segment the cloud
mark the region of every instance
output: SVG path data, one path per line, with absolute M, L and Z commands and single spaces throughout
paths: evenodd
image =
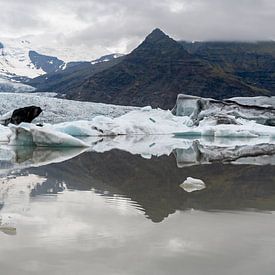
M 94 56 L 112 51 L 128 52 L 138 45 L 153 28 L 159 27 L 176 39 L 193 40 L 265 40 L 275 39 L 275 2 L 271 0 L 240 0 L 236 1 L 222 0 L 121 0 L 114 1 L 108 0 L 46 0 L 30 0 L 26 1 L 16 0 L 0 0 L 1 10 L 0 16 L 1 26 L 1 36 L 13 36 L 34 35 L 40 37 L 41 43 L 54 44 L 55 46 L 59 43 L 68 47 L 80 47 L 87 50 L 91 49 Z

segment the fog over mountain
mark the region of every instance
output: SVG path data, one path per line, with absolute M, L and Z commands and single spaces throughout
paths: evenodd
M 275 4 L 274 0 L 241 0 L 237 1 L 219 0 L 139 0 L 120 0 L 116 1 L 82 0 L 78 1 L 72 0 L 50 0 L 46 1 L 36 0 L 21 1 L 17 0 L 0 0 L 1 10 L 0 18 L 1 22 L 1 37 L 26 37 L 34 43 L 42 44 L 52 48 L 63 47 L 72 49 L 75 60 L 85 59 L 91 60 L 105 54 L 116 52 L 127 53 L 137 46 L 150 31 L 157 26 L 178 40 L 275 40 L 275 31 L 274 27 L 275 19 L 274 12 Z M 57 56 L 62 59 L 62 56 Z

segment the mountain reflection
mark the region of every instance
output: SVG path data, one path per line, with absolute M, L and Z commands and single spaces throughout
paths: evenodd
M 252 209 L 268 211 L 275 210 L 275 174 L 274 167 L 270 165 L 237 165 L 218 163 L 190 166 L 177 165 L 176 157 L 180 153 L 176 150 L 168 156 L 153 157 L 149 159 L 120 150 L 112 150 L 104 153 L 88 152 L 84 153 L 72 159 L 62 162 L 25 170 L 25 172 L 45 177 L 46 181 L 35 187 L 31 192 L 32 196 L 43 194 L 56 193 L 63 191 L 65 187 L 72 190 L 94 190 L 99 194 L 108 198 L 117 197 L 128 198 L 134 207 L 143 210 L 146 216 L 154 222 L 160 222 L 178 210 L 196 209 L 208 211 L 215 210 L 243 210 Z M 204 190 L 188 193 L 179 186 L 188 176 L 203 180 L 207 186 Z

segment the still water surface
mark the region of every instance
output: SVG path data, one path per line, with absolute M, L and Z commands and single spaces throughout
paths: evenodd
M 86 152 L 63 162 L 48 164 L 43 166 L 13 170 L 1 176 L 0 184 L 2 228 L 0 232 L 0 274 L 120 274 L 157 274 L 275 274 L 275 170 L 273 165 L 222 164 L 194 165 L 182 166 L 178 164 L 176 154 L 148 159 L 119 150 L 112 150 L 104 153 Z M 179 186 L 189 176 L 203 180 L 206 185 L 205 189 L 189 193 Z M 1 162 L 2 168 L 6 169 L 5 163 Z

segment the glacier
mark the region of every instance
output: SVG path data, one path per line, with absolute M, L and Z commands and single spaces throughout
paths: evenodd
M 22 93 L 18 93 L 15 95 L 11 93 L 0 93 L 0 121 L 2 116 L 10 112 L 15 109 L 21 108 L 26 106 L 35 105 L 41 107 L 43 111 L 41 115 L 33 122 L 40 123 L 49 123 L 53 124 L 58 123 L 69 121 L 84 120 L 90 120 L 95 117 L 100 115 L 107 116 L 112 118 L 115 117 L 120 116 L 132 110 L 136 110 L 140 108 L 128 106 L 118 106 L 114 105 L 97 103 L 89 102 L 82 102 L 55 98 L 51 97 L 51 94 L 45 93 Z
M 256 99 L 251 98 L 242 99 L 251 102 L 249 109 L 243 106 L 244 102 L 238 103 L 236 99 L 237 105 L 230 100 L 224 102 L 183 95 L 179 96 L 176 107 L 172 111 L 168 110 L 154 109 L 149 106 L 141 108 L 117 106 L 104 104 L 72 101 L 36 95 L 22 94 L 15 98 L 9 94 L 0 94 L 0 111 L 5 119 L 5 112 L 16 107 L 26 106 L 30 103 L 40 105 L 45 112 L 35 122 L 43 122 L 43 127 L 28 123 L 22 123 L 18 126 L 12 125 L 4 126 L 0 125 L 0 144 L 9 148 L 23 147 L 46 148 L 72 147 L 87 151 L 103 152 L 114 149 L 118 149 L 141 155 L 144 159 L 156 156 L 174 154 L 180 167 L 182 166 L 216 162 L 217 161 L 241 163 L 249 162 L 266 163 L 274 164 L 275 146 L 275 127 L 267 124 L 274 119 L 272 104 L 264 108 L 256 105 L 268 101 L 264 98 Z M 259 119 L 251 119 L 255 117 Z
M 172 135 L 178 137 L 201 137 L 199 136 L 246 138 L 268 137 L 271 139 L 275 138 L 275 127 L 264 125 L 250 118 L 246 119 L 243 117 L 233 116 L 230 110 L 230 115 L 228 115 L 227 110 L 225 115 L 229 116 L 230 120 L 222 121 L 215 114 L 220 115 L 220 111 L 211 106 L 209 110 L 204 107 L 205 111 L 201 111 L 194 119 L 194 114 L 198 111 L 188 111 L 189 115 L 174 115 L 170 110 L 153 109 L 149 106 L 142 108 L 136 108 L 113 106 L 101 104 L 93 104 L 36 96 L 25 95 L 22 97 L 29 100 L 29 102 L 40 104 L 46 110 L 39 119 L 43 121 L 43 115 L 48 112 L 48 120 L 53 123 L 45 123 L 42 128 L 31 124 L 29 125 L 25 123 L 17 127 L 11 126 L 5 129 L 6 136 L 2 134 L 1 140 L 9 140 L 12 135 L 12 145 L 17 141 L 22 145 L 22 135 L 31 135 L 35 145 L 40 146 L 60 145 L 83 146 L 87 145 L 76 137 L 82 136 L 98 136 L 137 135 Z M 70 118 L 71 122 L 65 122 L 55 123 L 56 121 L 64 121 L 64 113 L 66 118 Z M 47 107 L 56 112 L 54 116 L 48 111 Z M 198 117 L 204 112 L 205 115 L 198 121 Z M 86 120 L 74 120 L 83 116 Z M 268 109 L 267 114 L 271 120 L 273 118 L 270 114 Z M 62 142 L 56 140 L 59 135 Z M 25 142 L 29 144 L 30 140 L 29 137 Z M 65 145 L 65 139 L 69 144 Z M 2 104 L 6 107 L 7 102 Z M 228 125 L 229 121 L 233 122 Z M 76 142 L 77 138 L 80 142 Z

